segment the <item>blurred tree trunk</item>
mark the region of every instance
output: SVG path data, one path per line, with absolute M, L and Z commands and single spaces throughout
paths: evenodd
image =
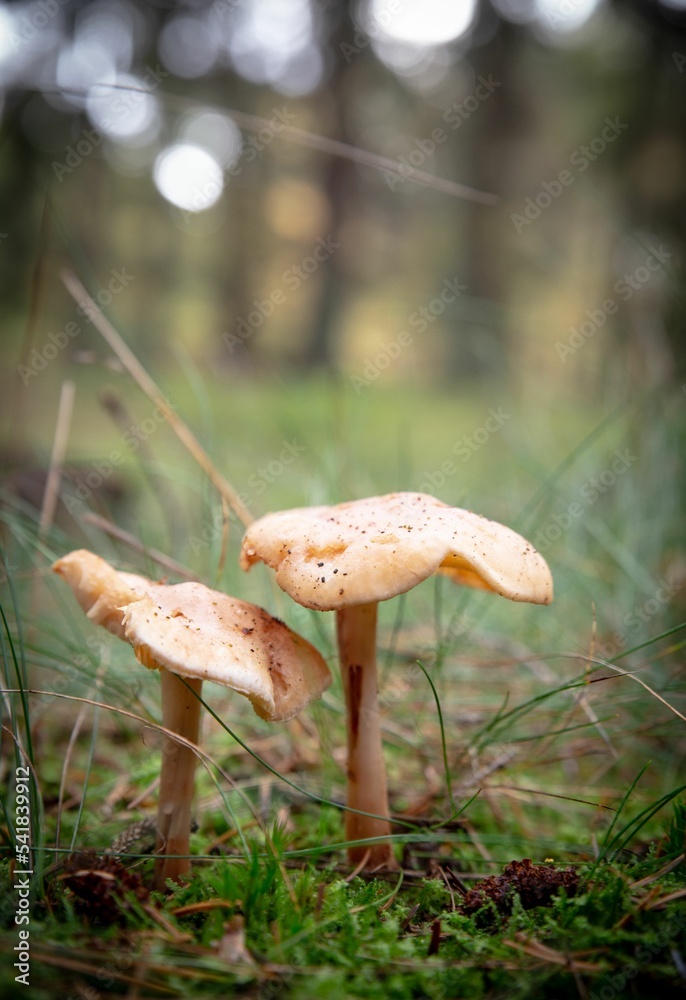
M 302 363 L 307 367 L 331 370 L 335 367 L 337 350 L 336 331 L 341 309 L 345 296 L 346 273 L 342 257 L 342 231 L 344 220 L 350 215 L 355 183 L 355 168 L 351 161 L 340 157 L 331 156 L 323 161 L 323 187 L 329 206 L 329 231 L 322 235 L 341 245 L 341 249 L 333 253 L 322 263 L 320 287 L 317 303 L 312 315 L 311 327 L 303 349 Z M 330 39 L 330 47 L 335 61 L 332 73 L 321 99 L 320 121 L 328 123 L 327 136 L 345 143 L 353 143 L 348 128 L 349 88 L 350 65 L 343 56 L 342 43 L 350 44 L 354 29 L 350 3 L 345 3 L 342 8 L 339 22 Z
M 502 236 L 503 216 L 501 205 L 489 206 L 469 201 L 455 207 L 461 222 L 457 229 L 466 248 L 465 265 L 461 275 L 467 288 L 461 325 L 466 332 L 464 344 L 455 339 L 451 359 L 452 374 L 459 375 L 479 373 L 489 376 L 503 369 L 510 344 L 510 334 L 507 328 L 505 273 L 510 251 Z M 521 131 L 521 125 L 526 116 L 517 82 L 520 47 L 518 29 L 502 19 L 488 42 L 470 51 L 469 60 L 473 68 L 474 80 L 470 93 L 486 79 L 495 89 L 465 121 L 460 130 L 469 144 L 468 150 L 470 169 L 466 183 L 495 195 L 501 202 L 507 195 L 505 182 L 512 157 L 511 142 Z M 485 18 L 498 18 L 488 5 L 481 15 Z
M 628 129 L 623 150 L 624 207 L 632 234 L 654 239 L 658 249 L 660 236 L 665 238 L 665 250 L 672 255 L 658 274 L 627 302 L 636 373 L 643 379 L 646 369 L 656 384 L 686 379 L 686 276 L 684 264 L 686 245 L 686 12 L 673 10 L 651 0 L 634 0 L 632 5 L 642 18 L 641 30 L 646 38 L 646 58 L 639 73 L 631 66 L 626 75 Z

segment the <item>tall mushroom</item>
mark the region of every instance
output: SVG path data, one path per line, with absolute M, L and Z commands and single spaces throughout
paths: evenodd
M 277 584 L 299 603 L 313 609 L 335 611 L 340 662 L 347 709 L 347 807 L 345 836 L 352 841 L 388 837 L 390 826 L 385 769 L 380 732 L 376 664 L 376 623 L 378 602 L 400 595 L 435 573 L 447 574 L 454 582 L 500 594 L 510 600 L 546 604 L 552 600 L 552 578 L 545 560 L 526 540 L 512 530 L 469 511 L 448 506 L 430 495 L 418 493 L 397 493 L 333 505 L 293 509 L 266 515 L 250 525 L 244 536 L 240 563 L 245 570 L 261 560 L 275 570 Z M 393 849 L 387 841 L 370 845 L 367 867 L 394 867 Z M 349 849 L 349 860 L 357 864 L 368 850 L 362 843 Z
M 117 571 L 98 556 L 86 550 L 75 550 L 57 561 L 52 568 L 67 581 L 88 618 L 130 643 L 138 660 L 147 667 L 161 671 L 162 725 L 185 742 L 166 738 L 161 770 L 157 820 L 156 888 L 163 888 L 167 878 L 176 879 L 189 870 L 189 841 L 197 746 L 200 732 L 200 698 L 203 680 L 213 681 L 249 698 L 257 715 L 271 722 L 290 719 L 327 688 L 332 678 L 322 657 L 312 645 L 260 608 L 212 590 L 199 583 L 161 584 L 137 575 Z

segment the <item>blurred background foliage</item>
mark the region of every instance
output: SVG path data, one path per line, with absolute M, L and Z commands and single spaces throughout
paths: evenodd
M 466 289 L 427 325 L 382 378 L 456 381 L 507 374 L 561 391 L 600 391 L 617 376 L 612 347 L 619 340 L 636 381 L 658 383 L 683 375 L 681 314 L 686 177 L 686 10 L 680 0 L 611 3 L 600 0 L 424 0 L 361 0 L 351 3 L 269 0 L 166 2 L 40 0 L 0 5 L 0 77 L 4 106 L 0 167 L 5 335 L 15 353 L 41 344 L 21 340 L 29 301 L 37 324 L 28 337 L 68 319 L 70 307 L 56 277 L 64 262 L 79 266 L 94 291 L 105 286 L 113 266 L 136 276 L 113 308 L 141 351 L 159 363 L 177 346 L 217 368 L 283 371 L 286 366 L 350 373 L 399 334 L 416 310 L 430 303 L 447 277 Z M 594 344 L 571 362 L 555 349 L 661 241 L 672 256 L 599 330 Z M 494 205 L 460 197 L 415 180 L 417 170 L 494 195 Z M 402 174 L 335 155 L 314 136 L 387 158 Z M 319 239 L 334 247 L 311 271 L 292 271 L 311 257 Z M 620 124 L 607 140 L 606 118 Z M 225 346 L 238 329 L 240 344 Z
M 353 4 L 307 0 L 228 0 L 140 3 L 130 0 L 0 3 L 0 83 L 3 105 L 0 190 L 4 364 L 0 372 L 5 440 L 3 460 L 12 490 L 32 509 L 40 510 L 62 381 L 75 378 L 77 391 L 57 523 L 71 533 L 84 531 L 83 510 L 92 507 L 187 560 L 218 558 L 217 500 L 195 474 L 179 471 L 176 446 L 146 403 L 63 287 L 61 269 L 72 267 L 205 443 L 218 464 L 258 513 L 281 504 L 334 500 L 377 490 L 421 487 L 514 524 L 529 497 L 539 498 L 517 525 L 579 574 L 583 586 L 579 617 L 587 625 L 607 554 L 645 601 L 664 573 L 680 574 L 684 368 L 684 240 L 686 220 L 686 5 L 678 0 L 357 0 Z M 611 472 L 617 450 L 630 446 L 627 477 Z M 580 461 L 566 485 L 556 471 L 580 447 Z M 305 450 L 294 464 L 277 458 L 291 438 Z M 581 491 L 596 473 L 607 480 L 592 502 Z M 147 470 L 127 508 L 140 463 Z M 566 513 L 581 494 L 581 516 Z M 590 509 L 612 520 L 597 527 Z

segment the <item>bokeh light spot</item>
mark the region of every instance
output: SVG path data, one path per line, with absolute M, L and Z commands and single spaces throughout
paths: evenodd
M 367 28 L 370 34 L 415 47 L 442 45 L 453 41 L 463 35 L 472 24 L 476 11 L 476 0 L 452 0 L 451 4 L 442 0 L 405 0 L 401 3 L 391 3 L 387 0 L 369 0 L 363 21 L 367 21 Z
M 536 0 L 536 13 L 543 27 L 551 32 L 564 34 L 573 32 L 581 28 L 585 24 L 595 11 L 599 4 L 599 0 Z
M 243 144 L 241 131 L 230 116 L 216 111 L 198 111 L 188 115 L 179 128 L 178 137 L 181 142 L 202 147 L 212 154 L 226 170 L 240 159 Z
M 156 158 L 153 175 L 156 186 L 166 200 L 184 210 L 192 212 L 202 212 L 214 205 L 222 195 L 224 184 L 222 169 L 217 160 L 206 149 L 187 143 L 178 143 L 163 150 Z
M 89 117 L 94 125 L 115 141 L 136 144 L 148 142 L 158 133 L 160 125 L 160 118 L 157 98 L 148 90 L 149 84 L 146 80 L 130 74 L 119 74 L 110 79 L 105 79 L 91 88 L 88 95 L 86 106 Z
M 158 47 L 161 60 L 168 69 L 178 77 L 189 79 L 197 78 L 206 74 L 213 68 L 219 56 L 219 41 L 210 31 L 206 23 L 198 17 L 182 15 L 173 18 L 165 26 L 159 38 Z
M 325 195 L 311 184 L 294 179 L 287 178 L 275 182 L 270 186 L 265 201 L 265 213 L 271 229 L 280 237 L 292 240 L 311 240 L 326 230 L 329 214 L 329 207 Z

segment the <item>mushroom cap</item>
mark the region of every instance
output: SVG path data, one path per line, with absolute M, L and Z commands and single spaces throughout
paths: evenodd
M 449 506 L 428 494 L 401 492 L 328 506 L 298 508 L 269 514 L 252 523 L 244 534 L 240 563 L 245 570 L 261 560 L 275 570 L 278 585 L 300 604 L 318 610 L 334 610 L 358 604 L 382 601 L 409 590 L 436 572 L 449 576 L 454 582 L 495 592 L 511 600 L 543 604 L 553 601 L 553 579 L 546 562 L 528 541 L 509 528 L 470 511 Z
M 117 571 L 103 559 L 86 549 L 72 551 L 55 562 L 52 567 L 70 586 L 80 606 L 90 620 L 122 639 L 126 639 L 123 625 L 121 608 L 143 597 L 149 588 L 156 585 L 145 577 Z
M 67 580 L 88 617 L 131 644 L 137 659 L 146 667 L 167 669 L 183 677 L 213 681 L 248 697 L 259 716 L 270 721 L 282 721 L 291 718 L 327 688 L 332 678 L 322 657 L 311 644 L 262 609 L 194 582 L 170 585 L 157 583 L 137 575 L 119 572 L 88 550 L 76 550 L 56 562 L 52 568 Z

